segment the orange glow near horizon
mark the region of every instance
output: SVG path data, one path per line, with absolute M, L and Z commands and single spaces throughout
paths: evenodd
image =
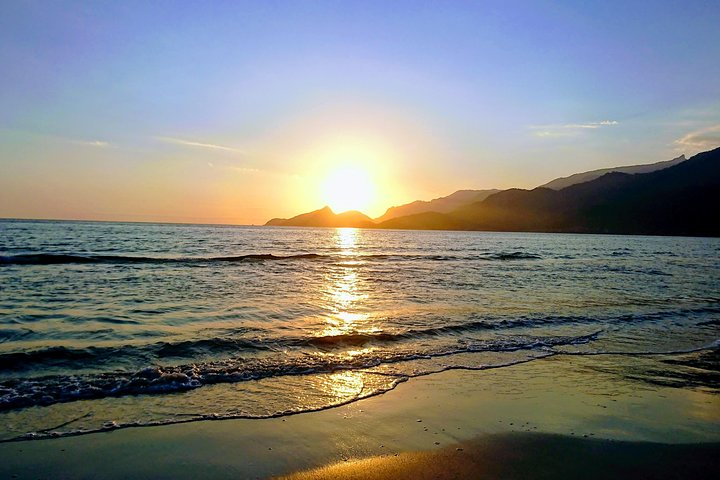
M 305 197 L 309 210 L 327 205 L 336 213 L 341 213 L 351 210 L 356 210 L 373 217 L 379 216 L 401 196 L 405 188 L 398 188 L 394 179 L 394 166 L 399 156 L 389 145 L 370 136 L 347 136 L 324 139 L 305 151 L 301 157 L 308 165 L 307 176 L 312 179 Z

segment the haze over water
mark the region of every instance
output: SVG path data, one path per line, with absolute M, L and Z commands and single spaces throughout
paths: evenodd
M 708 371 L 717 369 L 720 307 L 720 238 L 701 238 L 338 229 L 320 229 L 37 221 L 1 221 L 0 233 L 0 440 L 68 434 L 129 426 L 229 417 L 266 417 L 325 408 L 381 393 L 414 376 L 456 368 L 481 369 L 506 366 L 555 355 L 583 355 L 625 380 L 718 392 L 716 378 Z M 611 363 L 602 353 L 620 353 L 621 362 Z

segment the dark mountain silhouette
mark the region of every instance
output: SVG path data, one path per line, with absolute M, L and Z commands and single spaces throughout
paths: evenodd
M 558 178 L 540 186 L 540 187 L 558 190 L 580 183 L 584 183 L 595 179 L 612 172 L 629 173 L 627 174 L 648 173 L 664 169 L 678 164 L 686 160 L 685 154 L 671 160 L 649 164 L 615 167 L 595 170 L 587 172 L 573 174 L 567 177 Z
M 429 212 L 448 213 L 464 205 L 481 201 L 491 195 L 500 191 L 496 189 L 490 190 L 459 190 L 450 195 L 427 201 L 418 200 L 404 205 L 390 207 L 382 216 L 375 219 L 376 222 L 383 222 L 395 218 Z
M 466 221 L 451 214 L 446 214 L 435 212 L 425 212 L 391 219 L 377 224 L 377 228 L 392 229 L 412 229 L 435 230 L 467 230 Z
M 424 211 L 396 217 L 377 223 L 361 213 L 354 211 L 336 214 L 328 207 L 288 219 L 273 219 L 265 225 L 415 229 L 512 231 L 635 234 L 663 235 L 720 236 L 720 222 L 713 220 L 720 209 L 720 148 L 693 156 L 687 160 L 682 156 L 668 162 L 620 168 L 637 172 L 655 169 L 647 173 L 626 173 L 611 171 L 589 181 L 574 184 L 558 190 L 542 187 L 530 190 L 512 189 L 490 194 L 484 200 L 467 203 L 462 203 L 476 193 L 481 194 L 487 191 L 466 190 L 429 202 L 416 202 L 396 208 L 412 211 L 418 203 L 423 208 L 434 202 L 446 209 L 448 204 L 457 201 L 460 206 L 448 212 Z M 574 176 L 596 175 L 598 170 Z M 389 209 L 383 218 L 397 210 Z M 568 181 L 571 177 L 559 180 Z
M 347 211 L 336 215 L 328 206 L 324 208 L 287 219 L 276 218 L 269 221 L 264 225 L 269 226 L 295 226 L 318 227 L 343 227 L 366 228 L 374 227 L 375 223 L 368 216 L 357 211 Z
M 398 218 L 378 224 L 379 228 L 486 230 L 495 231 L 525 231 L 709 236 L 720 236 L 720 223 L 713 219 L 720 210 L 720 148 L 697 155 L 667 168 L 648 173 L 632 174 L 612 172 L 590 181 L 573 185 L 560 190 L 539 187 L 532 190 L 512 189 L 493 194 L 483 201 L 464 206 L 447 214 L 419 215 Z

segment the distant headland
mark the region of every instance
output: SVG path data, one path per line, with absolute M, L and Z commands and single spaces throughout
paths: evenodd
M 635 165 L 584 172 L 557 179 L 531 190 L 520 189 L 496 190 L 460 190 L 448 196 L 428 201 L 419 201 L 389 208 L 385 214 L 375 219 L 356 211 L 336 213 L 327 207 L 287 219 L 276 218 L 266 222 L 269 226 L 339 227 L 394 229 L 507 231 L 705 236 L 720 236 L 720 223 L 713 219 L 720 209 L 720 147 L 686 159 L 684 155 L 667 161 L 644 165 Z

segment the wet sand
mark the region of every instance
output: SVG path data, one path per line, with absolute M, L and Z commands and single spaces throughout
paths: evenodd
M 720 444 L 691 444 L 675 445 L 575 438 L 559 435 L 524 433 L 488 435 L 432 452 L 409 452 L 348 462 L 343 462 L 282 477 L 287 480 L 364 479 L 433 479 L 437 480 L 467 478 L 500 479 L 594 479 L 639 478 L 668 479 L 691 478 L 695 479 L 716 478 L 720 471 Z
M 131 428 L 110 432 L 65 438 L 0 444 L 0 478 L 268 478 L 330 465 L 357 466 L 364 473 L 389 471 L 403 467 L 413 477 L 430 464 L 461 478 L 483 472 L 508 478 L 555 478 L 559 475 L 576 476 L 571 467 L 577 455 L 593 467 L 587 471 L 599 478 L 613 478 L 621 474 L 604 475 L 612 461 L 636 478 L 655 478 L 654 473 L 692 472 L 686 468 L 699 468 L 693 474 L 716 473 L 720 432 L 720 399 L 717 394 L 699 389 L 674 388 L 638 382 L 618 373 L 617 365 L 632 370 L 633 362 L 642 363 L 646 359 L 610 358 L 605 360 L 564 357 L 546 359 L 502 369 L 482 371 L 453 371 L 412 379 L 388 393 L 333 409 L 272 419 L 207 421 L 158 427 Z M 660 460 L 674 463 L 661 467 Z

